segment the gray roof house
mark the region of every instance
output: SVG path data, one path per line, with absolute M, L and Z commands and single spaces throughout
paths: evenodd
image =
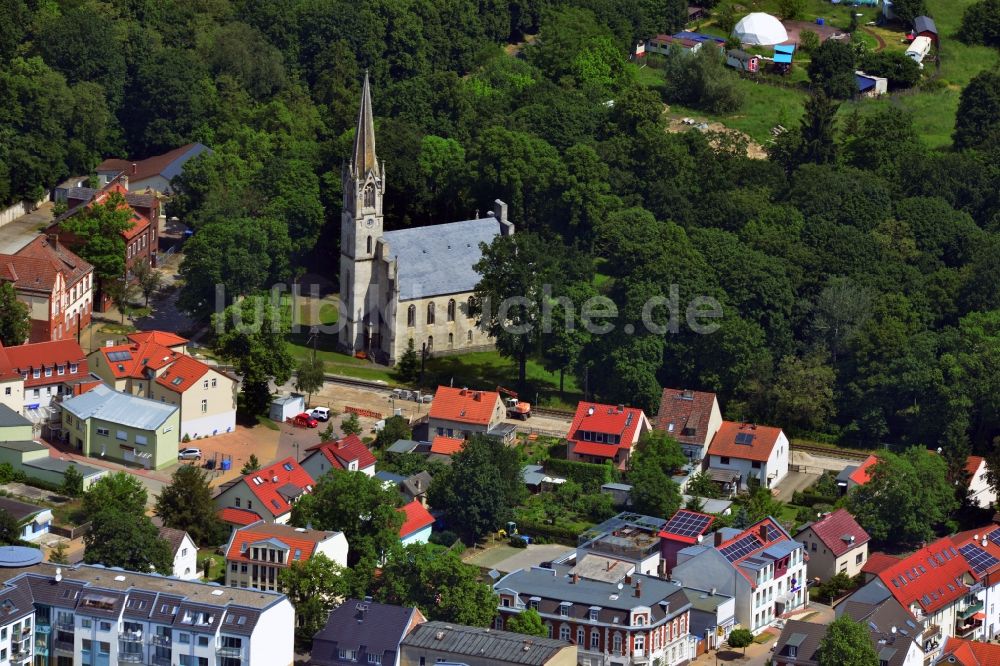
M 497 665 L 522 666 L 575 666 L 577 662 L 577 646 L 566 641 L 547 638 L 529 637 L 522 634 L 434 621 L 421 624 L 402 640 L 402 666 L 416 666 L 420 664 L 449 663 L 471 666 L 492 666 Z
M 347 599 L 330 613 L 325 627 L 315 634 L 309 664 L 313 666 L 335 666 L 365 663 L 393 666 L 400 664 L 400 644 L 404 637 L 425 620 L 419 609 L 355 599 Z
M 815 666 L 818 662 L 818 653 L 820 645 L 826 633 L 827 625 L 788 619 L 778 639 L 773 652 L 773 661 L 784 666 Z

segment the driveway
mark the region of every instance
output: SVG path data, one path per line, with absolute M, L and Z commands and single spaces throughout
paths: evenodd
M 41 230 L 51 222 L 54 217 L 52 203 L 45 203 L 36 210 L 0 227 L 0 254 L 13 254 L 25 246 L 40 234 Z
M 776 485 L 774 494 L 775 498 L 783 502 L 790 502 L 795 491 L 796 492 L 801 491 L 810 486 L 818 480 L 820 474 L 801 472 L 789 471 L 787 475 Z

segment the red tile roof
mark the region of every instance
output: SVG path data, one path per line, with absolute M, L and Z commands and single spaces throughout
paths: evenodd
M 154 343 L 142 344 L 129 343 L 120 345 L 100 347 L 98 350 L 115 379 L 132 378 L 147 379 L 147 370 L 159 370 L 173 363 L 181 356 L 179 353 Z M 117 359 L 112 361 L 112 355 Z M 128 357 L 124 358 L 125 353 Z
M 892 566 L 898 562 L 900 558 L 881 552 L 872 552 L 862 567 L 861 571 L 865 573 L 875 574 L 876 575 L 882 571 Z
M 414 500 L 397 510 L 405 514 L 405 520 L 399 532 L 400 538 L 403 539 L 422 529 L 434 523 L 435 519 L 421 503 L 419 500 Z
M 430 418 L 453 421 L 484 426 L 488 426 L 491 422 L 496 405 L 500 398 L 499 393 L 492 391 L 480 391 L 469 389 L 439 386 L 432 401 L 429 414 Z
M 1000 663 L 1000 645 L 963 639 L 951 636 L 946 640 L 941 658 L 935 663 L 953 663 L 949 657 L 954 657 L 954 662 L 962 666 L 993 666 Z
M 266 510 L 276 517 L 291 511 L 291 503 L 286 495 L 296 497 L 301 494 L 310 492 L 315 481 L 291 456 L 243 477 L 240 482 L 245 483 Z
M 68 339 L 21 345 L 3 348 L 0 344 L 0 377 L 10 377 L 26 374 L 25 387 L 29 388 L 62 383 L 87 377 L 89 373 L 86 358 L 81 347 L 75 340 Z M 33 378 L 33 369 L 40 369 L 39 378 Z M 63 375 L 58 374 L 58 365 L 65 366 Z M 74 362 L 77 366 L 77 371 L 72 374 L 70 366 Z M 51 376 L 45 377 L 45 369 L 51 369 Z
M 617 453 L 620 447 L 594 442 L 579 441 L 574 443 L 573 452 L 578 455 L 584 455 L 612 459 Z
M 227 507 L 217 511 L 217 516 L 224 522 L 235 525 L 244 526 L 260 521 L 261 517 L 256 513 L 252 511 L 244 509 L 232 507 Z
M 188 340 L 172 333 L 158 330 L 142 331 L 132 333 L 127 335 L 127 339 L 133 343 L 140 344 L 152 342 L 168 348 L 187 344 Z
M 782 432 L 780 428 L 738 422 L 724 421 L 718 432 L 714 436 L 708 450 L 710 455 L 755 461 L 766 462 L 769 458 Z M 737 436 L 752 438 L 749 444 L 743 444 L 737 443 Z
M 71 251 L 66 246 L 47 236 L 41 235 L 16 252 L 17 257 L 31 257 L 48 261 L 56 268 L 64 273 L 67 288 L 74 286 L 76 282 L 94 270 L 93 266 Z
M 966 584 L 975 580 L 972 571 L 967 561 L 962 557 L 949 537 L 944 537 L 880 571 L 877 575 L 893 596 L 908 610 L 912 604 L 918 604 L 925 614 L 930 614 L 965 596 L 968 592 Z
M 630 450 L 643 423 L 648 423 L 648 419 L 642 409 L 589 402 L 580 402 L 567 435 L 567 441 L 574 443 L 573 451 L 587 455 L 600 455 L 606 457 L 613 457 L 617 450 Z M 601 435 L 604 442 L 594 442 L 593 435 L 589 438 L 583 433 L 595 433 Z M 590 452 L 607 449 L 611 449 L 609 454 Z M 618 439 L 608 443 L 609 435 Z M 597 449 L 589 444 L 595 444 L 603 449 Z
M 80 280 L 93 271 L 93 266 L 83 260 L 59 243 L 52 243 L 47 236 L 40 236 L 14 254 L 0 254 L 0 281 L 12 282 L 16 289 L 49 294 L 55 289 L 58 275 L 62 275 L 66 290 L 70 289 Z
M 177 355 L 160 376 L 155 381 L 160 385 L 177 393 L 182 393 L 190 388 L 207 373 L 211 370 L 210 366 L 187 355 Z M 156 344 L 156 348 L 165 349 Z
M 444 455 L 451 455 L 461 450 L 465 447 L 466 440 L 439 435 L 434 437 L 431 448 L 431 452 Z
M 244 551 L 246 546 L 266 540 L 274 540 L 282 543 L 288 547 L 289 554 L 284 565 L 297 561 L 304 562 L 310 558 L 318 545 L 337 533 L 317 530 L 298 528 L 292 526 L 265 522 L 261 520 L 235 530 L 229 542 L 226 553 L 226 559 L 230 561 L 253 562 L 249 555 L 249 550 Z M 300 553 L 299 558 L 293 558 L 296 551 Z
M 357 435 L 351 434 L 339 440 L 320 443 L 306 449 L 307 452 L 320 452 L 335 469 L 348 470 L 351 462 L 357 461 L 357 470 L 363 470 L 376 464 L 376 458 Z
M 970 456 L 967 459 L 965 470 L 971 480 L 979 470 L 984 463 L 984 458 L 977 456 Z
M 865 485 L 870 479 L 870 468 L 879 461 L 875 455 L 871 455 L 867 457 L 849 477 L 850 480 L 859 485 Z
M 870 541 L 869 536 L 846 509 L 841 508 L 830 513 L 810 526 L 818 538 L 828 547 L 835 557 L 839 556 Z
M 655 428 L 670 433 L 678 442 L 690 444 L 702 444 L 708 441 L 708 425 L 717 396 L 713 393 L 665 388 L 662 393 L 661 400 L 656 418 Z
M 192 149 L 196 144 L 190 143 L 163 154 L 135 161 L 114 158 L 106 159 L 96 167 L 96 172 L 123 172 L 131 181 L 140 181 L 159 174 L 166 169 L 169 165 Z M 136 167 L 133 172 L 133 163 Z

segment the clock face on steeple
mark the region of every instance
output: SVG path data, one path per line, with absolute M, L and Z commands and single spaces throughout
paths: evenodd
M 373 227 L 375 222 L 374 218 L 370 217 L 367 217 L 365 221 L 365 226 L 369 229 Z

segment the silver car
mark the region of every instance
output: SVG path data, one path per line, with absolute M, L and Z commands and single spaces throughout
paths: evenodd
M 186 448 L 179 451 L 178 459 L 183 460 L 187 460 L 191 459 L 196 460 L 200 460 L 202 457 L 202 451 L 198 448 Z

